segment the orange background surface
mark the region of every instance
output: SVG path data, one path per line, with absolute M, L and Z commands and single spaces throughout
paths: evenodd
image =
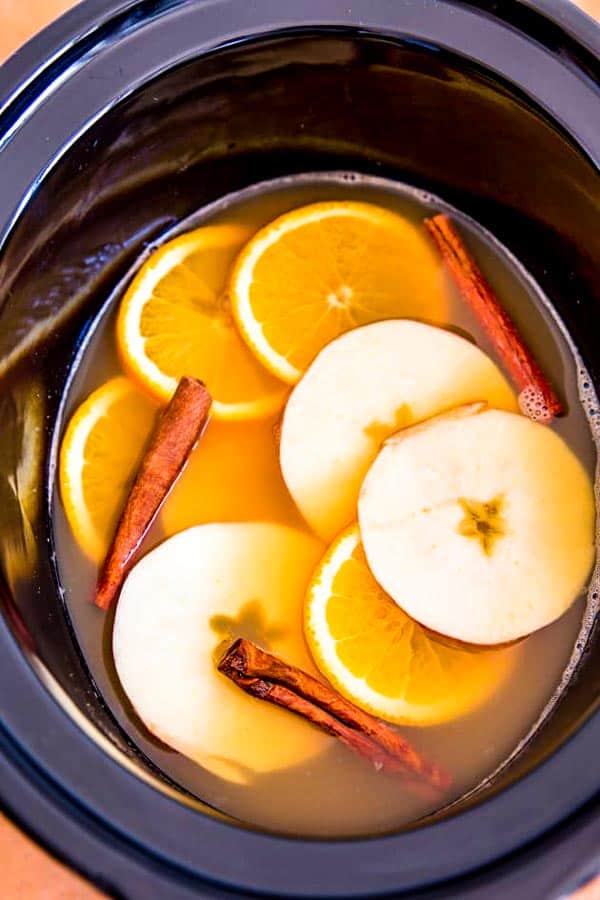
M 95 900 L 100 900 L 101 894 L 55 861 L 21 833 L 0 814 L 0 897 L 4 900 Z M 0 62 L 34 33 L 74 4 L 71 0 L 0 0 Z M 600 900 L 600 881 L 577 894 L 577 900 Z M 600 0 L 580 0 L 579 5 L 589 13 L 600 18 Z

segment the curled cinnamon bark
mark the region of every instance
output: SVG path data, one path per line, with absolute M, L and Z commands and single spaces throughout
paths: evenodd
M 444 214 L 439 214 L 425 221 L 425 226 L 434 240 L 450 273 L 462 295 L 490 340 L 519 392 L 519 404 L 522 412 L 537 421 L 548 424 L 564 411 L 560 400 L 519 333 L 517 327 L 498 299 L 466 247 L 449 217 Z
M 438 766 L 426 760 L 397 732 L 379 720 L 354 705 L 330 687 L 302 670 L 288 664 L 245 639 L 239 638 L 227 649 L 218 666 L 219 670 L 249 694 L 295 712 L 339 739 L 355 752 L 369 760 L 379 769 L 419 779 L 436 789 L 443 790 L 449 786 L 451 780 Z
M 185 375 L 180 381 L 172 399 L 160 416 L 145 453 L 128 497 L 100 576 L 94 602 L 103 609 L 109 608 L 119 592 L 136 552 L 170 490 L 181 473 L 193 448 L 201 435 L 207 423 L 211 402 L 210 394 L 201 381 Z

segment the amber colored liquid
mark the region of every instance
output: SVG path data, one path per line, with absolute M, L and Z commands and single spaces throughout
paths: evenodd
M 119 686 L 110 652 L 112 620 L 89 602 L 97 574 L 95 567 L 83 556 L 72 537 L 57 495 L 54 524 L 59 570 L 72 623 L 91 674 L 103 698 L 131 739 L 174 783 L 215 808 L 242 821 L 278 831 L 321 836 L 348 836 L 392 830 L 434 812 L 440 803 L 406 790 L 394 776 L 382 775 L 331 738 L 324 753 L 290 769 L 256 777 L 250 785 L 233 784 L 214 775 L 155 740 L 140 723 Z M 489 701 L 469 714 L 440 726 L 401 728 L 414 745 L 451 772 L 454 787 L 442 801 L 447 804 L 475 787 L 515 751 L 558 689 L 582 627 L 586 603 L 582 596 L 560 621 L 523 641 L 514 670 Z M 267 520 L 306 528 L 285 486 L 279 470 L 274 418 L 258 422 L 212 422 L 144 545 L 145 550 L 187 527 L 205 522 Z M 452 211 L 483 271 L 567 401 L 568 414 L 555 425 L 594 476 L 596 452 L 589 415 L 596 398 L 589 391 L 585 409 L 581 394 L 586 375 L 573 350 L 533 283 L 504 250 L 458 212 Z M 283 212 L 308 202 L 325 199 L 359 199 L 379 203 L 419 222 L 441 208 L 441 201 L 382 180 L 335 174 L 292 178 L 236 195 L 196 215 L 184 225 L 186 229 L 208 221 L 241 222 L 257 228 Z M 114 303 L 100 318 L 71 383 L 66 414 L 110 376 L 121 372 L 114 347 Z M 492 352 L 458 296 L 454 295 L 449 326 L 473 338 L 488 352 Z

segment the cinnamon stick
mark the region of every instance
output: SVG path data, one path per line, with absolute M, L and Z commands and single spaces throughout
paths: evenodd
M 103 609 L 108 609 L 118 594 L 135 554 L 169 492 L 182 471 L 192 450 L 202 433 L 207 422 L 212 398 L 203 383 L 194 378 L 185 376 L 180 381 L 168 405 L 159 417 L 129 494 L 103 567 L 96 590 L 95 603 Z
M 524 414 L 537 421 L 547 424 L 564 411 L 562 404 L 531 352 L 526 345 L 512 319 L 500 303 L 492 289 L 469 252 L 449 217 L 443 213 L 426 220 L 425 225 L 434 240 L 450 273 L 462 295 L 490 340 L 519 392 L 519 406 Z
M 402 736 L 379 720 L 351 703 L 330 687 L 302 670 L 288 664 L 245 639 L 239 638 L 229 647 L 218 665 L 218 669 L 247 693 L 287 709 L 303 717 L 339 739 L 356 753 L 371 761 L 376 768 L 422 780 L 433 788 L 443 790 L 450 785 L 449 777 L 436 765 L 424 759 Z

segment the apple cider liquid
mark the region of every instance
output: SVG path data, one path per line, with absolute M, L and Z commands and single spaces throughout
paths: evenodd
M 510 758 L 558 696 L 590 626 L 596 593 L 595 581 L 558 621 L 521 641 L 514 649 L 511 667 L 485 701 L 453 719 L 424 726 L 394 726 L 428 758 L 451 774 L 452 787 L 438 799 L 407 787 L 403 780 L 380 771 L 330 736 L 323 736 L 320 751 L 279 770 L 230 776 L 224 750 L 223 767 L 208 768 L 176 752 L 150 734 L 129 703 L 117 677 L 111 647 L 114 611 L 106 615 L 91 602 L 99 566 L 82 552 L 70 529 L 57 485 L 54 506 L 54 530 L 59 573 L 71 623 L 97 689 L 129 738 L 171 783 L 206 804 L 245 823 L 293 834 L 329 836 L 357 836 L 395 829 L 422 819 L 477 787 Z M 168 237 L 206 225 L 233 223 L 257 230 L 285 212 L 318 201 L 360 200 L 390 209 L 421 227 L 423 220 L 441 211 L 451 215 L 477 263 L 564 401 L 566 413 L 551 426 L 564 438 L 594 480 L 596 463 L 596 398 L 586 372 L 565 331 L 531 277 L 499 243 L 473 221 L 435 197 L 391 181 L 347 173 L 292 176 L 252 187 L 214 203 L 178 226 Z M 283 481 L 279 463 L 280 413 L 262 418 L 231 421 L 211 419 L 184 472 L 169 495 L 142 548 L 141 556 L 162 541 L 192 526 L 217 522 L 270 522 L 309 532 Z M 66 397 L 62 428 L 84 399 L 112 377 L 124 374 L 116 348 L 115 323 L 120 296 L 115 295 L 107 304 L 83 342 Z M 247 636 L 260 644 L 268 637 L 269 611 L 261 608 L 260 598 L 249 597 L 238 622 L 214 616 L 215 649 L 226 636 Z M 502 363 L 459 294 L 448 279 L 449 311 L 444 327 L 476 343 L 502 370 Z M 302 632 L 302 621 L 285 624 Z M 217 714 L 226 718 L 233 713 L 224 707 Z M 252 731 L 242 740 L 253 741 Z

